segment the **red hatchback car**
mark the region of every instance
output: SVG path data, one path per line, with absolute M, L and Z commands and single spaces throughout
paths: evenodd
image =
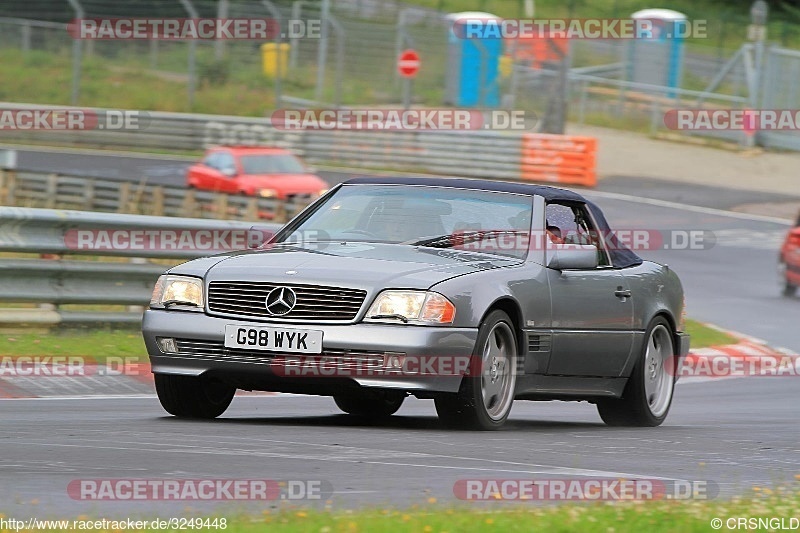
M 781 250 L 779 264 L 779 279 L 785 296 L 794 296 L 800 283 L 800 215 L 798 215 L 795 225 L 788 233 Z
M 315 197 L 327 191 L 329 185 L 318 176 L 309 172 L 308 168 L 296 157 L 285 149 L 264 147 L 216 147 L 208 150 L 201 161 L 191 166 L 187 173 L 187 186 L 198 189 L 279 199 L 284 200 L 297 196 Z

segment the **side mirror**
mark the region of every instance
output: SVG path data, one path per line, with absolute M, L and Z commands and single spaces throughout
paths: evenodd
M 226 167 L 222 169 L 221 168 L 221 172 L 224 176 L 228 177 L 232 177 L 231 178 L 236 176 L 236 169 L 233 167 Z
M 598 250 L 596 246 L 592 245 L 564 244 L 552 244 L 547 247 L 548 260 L 547 267 L 556 270 L 587 269 L 593 269 L 598 267 Z

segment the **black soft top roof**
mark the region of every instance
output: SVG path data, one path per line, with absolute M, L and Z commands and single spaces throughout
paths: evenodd
M 417 185 L 460 188 L 541 196 L 547 201 L 554 201 L 573 202 L 585 204 L 592 214 L 600 231 L 604 234 L 612 264 L 616 268 L 624 268 L 641 264 L 643 260 L 621 242 L 617 238 L 612 232 L 602 212 L 598 206 L 574 191 L 548 186 L 524 183 L 462 178 L 414 177 L 372 176 L 364 176 L 350 179 L 343 184 L 411 185 Z
M 549 201 L 560 200 L 587 203 L 586 199 L 579 194 L 569 190 L 548 186 L 532 184 L 480 179 L 460 178 L 416 177 L 372 176 L 355 177 L 343 183 L 348 184 L 398 184 L 432 186 L 474 189 L 480 190 L 528 195 L 539 195 Z

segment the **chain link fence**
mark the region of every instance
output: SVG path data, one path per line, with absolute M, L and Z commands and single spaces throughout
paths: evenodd
M 60 90 L 74 82 L 73 104 L 113 106 L 108 100 L 97 101 L 98 95 L 106 95 L 109 85 L 125 93 L 132 78 L 145 77 L 158 87 L 121 103 L 119 107 L 158 108 L 166 104 L 171 111 L 263 115 L 277 107 L 398 106 L 403 98 L 403 83 L 396 70 L 397 56 L 406 48 L 416 49 L 423 64 L 413 83 L 413 104 L 439 107 L 448 103 L 447 79 L 454 74 L 448 50 L 449 28 L 446 12 L 462 8 L 466 3 L 453 0 L 430 0 L 425 8 L 391 0 L 332 0 L 329 16 L 323 16 L 321 0 L 143 0 L 124 5 L 108 0 L 33 0 L 0 8 L 0 58 L 24 57 L 24 69 L 41 71 L 40 79 L 53 88 L 44 97 L 51 103 L 71 103 L 57 100 Z M 774 108 L 795 108 L 800 98 L 800 59 L 790 50 L 771 46 L 763 64 L 761 102 L 753 103 L 750 82 L 744 65 L 727 66 L 746 38 L 749 16 L 726 7 L 717 18 L 707 21 L 708 39 L 690 39 L 684 51 L 682 84 L 677 88 L 649 87 L 633 82 L 626 67 L 631 43 L 625 40 L 573 40 L 561 59 L 541 62 L 515 61 L 501 65 L 500 87 L 501 105 L 531 111 L 541 118 L 545 131 L 555 131 L 564 120 L 652 132 L 663 129 L 663 113 L 667 108 L 692 105 L 739 107 L 756 104 Z M 88 40 L 76 42 L 67 34 L 66 23 L 79 15 L 88 18 L 113 17 L 122 15 L 129 17 L 186 18 L 190 17 L 271 18 L 280 20 L 283 34 L 270 41 L 242 41 Z M 598 16 L 626 18 L 642 6 L 639 1 L 617 0 L 603 7 L 583 0 L 569 0 L 557 9 L 540 15 L 583 18 Z M 767 33 L 771 43 L 800 44 L 800 28 L 790 15 L 770 22 Z M 508 17 L 526 17 L 526 1 L 475 0 L 474 7 Z M 302 20 L 307 30 L 324 17 L 328 20 L 326 38 L 287 35 L 290 21 Z M 263 44 L 278 45 L 278 75 L 264 75 Z M 72 63 L 71 79 L 52 79 L 53 58 L 62 65 Z M 19 99 L 13 79 L 0 88 L 0 100 Z M 762 136 L 767 142 L 784 147 L 777 134 Z M 289 45 L 283 57 L 280 47 Z M 716 79 L 727 68 L 723 80 Z M 719 135 L 734 140 L 729 133 Z

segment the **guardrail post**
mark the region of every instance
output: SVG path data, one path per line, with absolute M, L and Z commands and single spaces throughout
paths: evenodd
M 181 212 L 182 216 L 189 217 L 197 217 L 197 204 L 196 197 L 194 189 L 190 189 L 185 192 L 181 206 Z
M 12 170 L 5 170 L 5 183 L 6 181 L 5 190 L 5 203 L 8 205 L 15 205 L 16 203 L 17 177 L 16 172 Z
M 130 305 L 126 307 L 127 311 L 131 313 L 143 313 L 145 308 L 144 306 L 140 305 Z M 144 265 L 148 264 L 147 258 L 137 257 L 130 258 L 130 263 L 135 264 Z
M 128 208 L 130 201 L 130 195 L 131 191 L 129 182 L 124 182 L 119 184 L 119 191 L 117 207 L 117 213 L 125 213 L 129 211 Z
M 214 218 L 221 219 L 227 218 L 228 202 L 228 195 L 226 194 L 217 193 L 214 198 Z
M 579 107 L 578 120 L 578 124 L 583 125 L 585 121 L 585 116 L 587 100 L 587 80 L 582 80 L 580 84 L 581 90 Z
M 280 223 L 284 223 L 287 221 L 287 217 L 286 202 L 278 202 L 276 207 L 274 209 L 274 221 Z
M 22 48 L 23 55 L 27 55 L 31 48 L 31 26 L 30 22 L 22 23 L 21 30 L 22 44 Z
M 651 135 L 655 135 L 658 131 L 659 123 L 663 123 L 663 116 L 660 112 L 660 104 L 658 101 L 658 97 L 654 97 L 651 102 L 650 133 Z
M 72 75 L 71 104 L 74 106 L 78 104 L 80 88 L 82 53 L 82 46 L 83 44 L 81 39 L 75 38 L 72 43 Z M 85 18 L 85 12 L 79 0 L 67 0 L 75 13 L 75 19 L 81 19 Z
M 45 207 L 51 209 L 55 207 L 57 198 L 58 174 L 51 174 L 47 176 L 46 189 Z
M 94 211 L 94 201 L 95 197 L 94 193 L 95 187 L 95 180 L 90 180 L 86 182 L 85 187 L 83 194 L 83 208 L 88 211 Z
M 188 105 L 191 110 L 194 106 L 196 85 L 197 85 L 196 58 L 196 47 L 197 41 L 194 39 L 190 39 L 188 45 L 188 75 L 189 79 L 188 86 Z M 199 14 L 190 0 L 179 0 L 179 1 L 191 18 L 196 19 L 200 18 Z
M 258 197 L 252 197 L 248 199 L 244 213 L 244 220 L 258 221 Z
M 7 171 L 1 168 L 0 169 L 0 201 L 5 204 L 10 205 L 9 199 L 10 193 L 10 189 L 9 185 L 10 177 L 9 175 L 11 171 Z
M 152 206 L 150 214 L 158 216 L 164 216 L 164 190 L 162 186 L 154 186 L 151 192 L 151 204 Z

